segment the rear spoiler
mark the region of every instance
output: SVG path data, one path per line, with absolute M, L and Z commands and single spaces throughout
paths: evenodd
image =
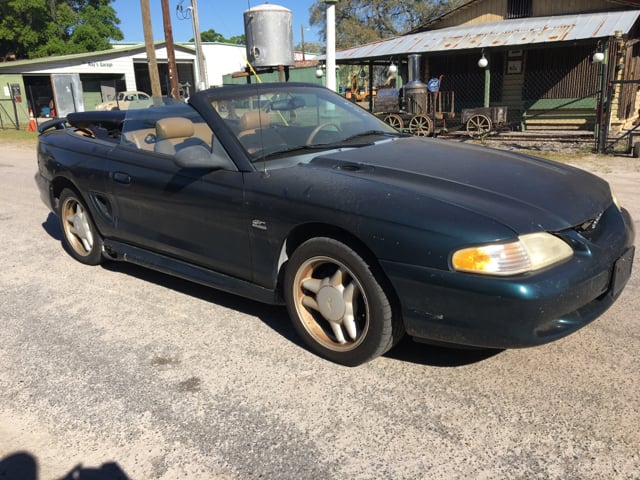
M 68 126 L 66 117 L 58 117 L 46 121 L 42 123 L 37 127 L 37 131 L 41 134 L 48 130 L 53 128 L 58 129 L 62 129 L 70 127 Z
M 41 134 L 50 129 L 63 129 L 73 127 L 81 129 L 91 129 L 96 127 L 100 127 L 109 130 L 120 129 L 126 115 L 126 111 L 91 111 L 87 112 L 80 112 L 70 113 L 65 117 L 60 117 L 49 120 L 39 125 L 37 130 Z

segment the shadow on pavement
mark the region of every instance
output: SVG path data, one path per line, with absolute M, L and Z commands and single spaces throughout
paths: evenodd
M 62 241 L 62 234 L 59 223 L 58 218 L 54 213 L 50 212 L 42 226 L 46 233 L 54 239 L 58 241 Z
M 304 346 L 296 334 L 289 320 L 286 310 L 283 306 L 265 304 L 249 299 L 186 280 L 129 263 L 128 262 L 105 262 L 102 267 L 110 271 L 132 276 L 175 291 L 230 309 L 258 318 L 283 337 L 299 346 Z
M 498 349 L 468 348 L 452 346 L 438 346 L 417 342 L 409 337 L 405 337 L 400 343 L 385 355 L 385 357 L 407 362 L 429 366 L 440 367 L 456 367 L 468 365 L 481 362 L 498 354 L 504 351 Z
M 26 452 L 17 452 L 0 459 L 0 478 L 10 480 L 38 480 L 38 466 L 36 458 L 30 453 Z M 95 468 L 78 465 L 60 478 L 60 480 L 129 480 L 129 478 L 123 470 L 114 462 L 109 462 Z
M 107 270 L 132 276 L 172 290 L 252 316 L 259 318 L 268 326 L 284 338 L 302 348 L 308 350 L 296 334 L 290 322 L 285 308 L 281 306 L 268 305 L 165 274 L 130 263 L 113 261 L 101 265 Z M 415 342 L 410 338 L 406 338 L 384 356 L 397 360 L 430 366 L 445 367 L 454 367 L 477 363 L 499 354 L 502 350 L 488 349 L 466 349 L 451 347 L 436 346 Z M 50 213 L 42 225 L 45 231 L 54 239 L 62 242 L 62 234 L 56 214 Z

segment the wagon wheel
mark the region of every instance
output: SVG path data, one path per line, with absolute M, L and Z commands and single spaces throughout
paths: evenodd
M 479 114 L 470 117 L 466 124 L 467 133 L 471 137 L 478 137 L 486 135 L 491 131 L 492 125 L 490 118 L 485 115 Z
M 433 125 L 432 120 L 428 117 L 424 115 L 417 115 L 410 119 L 409 126 L 409 130 L 411 134 L 419 136 L 428 136 L 432 131 Z
M 384 122 L 391 126 L 392 127 L 397 129 L 400 130 L 404 127 L 404 122 L 401 116 L 397 114 L 389 114 L 384 117 Z

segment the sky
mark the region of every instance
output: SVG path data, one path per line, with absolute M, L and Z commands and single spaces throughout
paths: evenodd
M 171 24 L 174 42 L 185 42 L 194 37 L 192 19 L 179 19 L 176 12 L 177 7 L 181 4 L 183 11 L 191 5 L 191 1 L 197 1 L 200 32 L 212 29 L 228 38 L 244 34 L 244 20 L 243 13 L 250 8 L 267 3 L 284 7 L 292 11 L 292 20 L 294 45 L 300 43 L 303 28 L 305 42 L 319 42 L 318 30 L 309 28 L 309 7 L 315 2 L 311 0 L 275 0 L 268 2 L 264 0 L 169 0 L 169 6 L 171 14 Z M 114 0 L 111 4 L 121 22 L 119 26 L 124 35 L 124 42 L 144 42 L 144 37 L 139 0 Z M 149 0 L 154 36 L 154 41 L 163 41 L 164 33 L 162 15 L 161 0 Z

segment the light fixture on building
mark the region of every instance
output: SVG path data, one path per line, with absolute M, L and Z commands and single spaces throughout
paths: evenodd
M 605 54 L 603 50 L 601 41 L 599 40 L 597 43 L 595 50 L 591 58 L 591 62 L 597 64 L 598 64 L 602 63 L 605 59 Z
M 392 60 L 389 66 L 388 65 L 388 70 L 389 74 L 395 74 L 397 71 L 397 67 Z
M 321 78 L 324 74 L 324 72 L 323 68 L 321 64 L 318 64 L 317 68 L 315 72 L 315 74 L 317 78 Z
M 485 57 L 484 50 L 483 48 L 481 57 L 478 61 L 478 67 L 482 68 L 486 68 L 488 65 L 488 59 Z

